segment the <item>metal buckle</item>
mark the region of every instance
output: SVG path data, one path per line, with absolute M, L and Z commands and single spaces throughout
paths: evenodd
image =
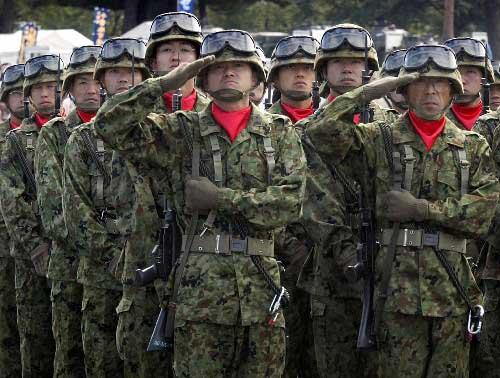
M 403 241 L 402 246 L 406 247 L 408 246 L 415 247 L 414 242 L 412 237 L 411 240 L 408 240 L 408 235 L 413 235 L 417 232 L 415 231 L 417 230 L 405 228 L 407 229 L 400 230 L 403 231 Z
M 477 335 L 481 332 L 482 327 L 482 323 L 485 311 L 482 305 L 475 305 L 469 312 L 467 330 L 468 334 L 472 336 Z

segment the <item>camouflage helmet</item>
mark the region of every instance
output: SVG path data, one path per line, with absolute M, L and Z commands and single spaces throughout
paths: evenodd
M 280 67 L 292 64 L 309 64 L 314 66 L 315 60 L 316 52 L 319 47 L 319 43 L 315 38 L 308 36 L 291 36 L 280 39 L 277 44 L 273 52 L 271 59 L 270 69 L 268 77 L 268 82 L 273 82 L 276 78 L 278 70 Z
M 57 82 L 62 80 L 64 65 L 64 63 L 58 55 L 49 54 L 51 55 L 43 55 L 31 58 L 24 64 L 24 71 L 23 94 L 24 97 L 29 97 L 32 85 L 49 82 Z
M 365 43 L 367 43 L 368 50 L 367 53 L 368 68 L 372 71 L 379 71 L 378 57 L 371 36 L 367 30 L 357 25 L 348 23 L 343 24 L 339 24 L 329 29 L 324 33 L 318 50 L 316 54 L 314 69 L 316 73 L 317 80 L 321 82 L 326 80 L 323 76 L 323 71 L 328 60 L 336 58 L 356 58 L 365 59 Z
M 69 91 L 73 81 L 76 75 L 85 74 L 93 74 L 95 66 L 101 50 L 101 46 L 82 46 L 74 50 L 70 58 L 70 61 L 65 71 L 63 85 L 62 89 L 63 93 L 67 93 Z
M 266 75 L 261 57 L 259 55 L 254 41 L 250 34 L 244 31 L 238 30 L 224 30 L 207 35 L 204 39 L 201 46 L 201 58 L 210 55 L 215 55 L 215 60 L 207 67 L 200 71 L 196 79 L 197 86 L 204 91 L 208 91 L 205 87 L 205 80 L 209 67 L 216 64 L 226 62 L 245 62 L 251 65 L 257 76 L 257 84 L 266 81 Z
M 496 62 L 492 62 L 492 64 L 494 72 L 494 80 L 492 83 L 492 85 L 500 85 L 500 61 L 494 61 Z
M 461 38 L 454 38 L 447 40 L 444 44 L 452 49 L 456 56 L 458 66 L 472 66 L 480 68 L 483 75 L 484 76 L 486 66 L 486 71 L 488 82 L 492 83 L 494 80 L 494 71 L 485 46 L 482 42 L 476 39 L 467 37 Z
M 462 79 L 457 64 L 455 55 L 449 47 L 442 45 L 418 45 L 412 47 L 406 52 L 403 63 L 398 76 L 400 77 L 409 73 L 419 72 L 420 77 L 439 78 L 443 78 L 449 80 L 455 95 L 463 94 L 463 88 Z M 398 88 L 399 93 L 403 88 Z
M 381 78 L 389 76 L 393 76 L 397 77 L 400 69 L 403 64 L 404 56 L 406 53 L 407 49 L 399 49 L 390 52 L 385 58 L 380 71 L 376 78 Z
M 131 69 L 133 65 L 134 68 L 140 70 L 144 79 L 149 78 L 151 75 L 149 70 L 144 63 L 145 49 L 145 43 L 138 39 L 128 38 L 115 38 L 107 40 L 103 45 L 102 49 L 96 63 L 94 71 L 94 79 L 102 82 L 102 75 L 107 68 L 127 68 Z
M 13 65 L 6 68 L 2 76 L 2 80 L 0 90 L 0 102 L 6 102 L 7 95 L 13 90 L 23 90 L 24 74 L 24 64 L 19 64 L 17 65 Z

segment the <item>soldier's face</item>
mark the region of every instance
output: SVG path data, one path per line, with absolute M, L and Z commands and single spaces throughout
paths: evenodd
M 291 91 L 312 92 L 312 86 L 315 76 L 312 64 L 290 64 L 279 68 L 276 86 L 283 92 Z
M 85 111 L 94 111 L 98 109 L 100 105 L 100 83 L 96 80 L 94 80 L 92 74 L 80 74 L 75 77 L 70 91 L 74 99 L 76 107 Z
M 491 85 L 490 88 L 490 106 L 492 110 L 497 110 L 500 106 L 500 84 L 496 84 L 498 85 Z
M 483 74 L 481 69 L 479 67 L 471 66 L 459 66 L 459 70 L 461 75 L 464 89 L 464 95 L 473 96 L 477 95 L 480 91 L 482 86 L 481 85 L 482 78 Z
M 452 99 L 452 88 L 450 83 L 447 79 L 441 78 L 433 78 L 423 77 L 409 84 L 406 91 L 407 99 L 410 109 L 414 110 L 417 115 L 422 118 L 428 120 L 432 120 L 439 119 L 448 107 Z
M 8 108 L 13 115 L 18 118 L 23 118 L 24 109 L 23 98 L 23 94 L 22 90 L 13 90 L 8 94 L 6 104 Z
M 109 68 L 105 70 L 103 77 L 103 84 L 105 88 L 107 93 L 110 95 L 121 93 L 129 89 L 132 84 L 132 73 L 130 68 L 120 67 L 114 68 Z M 143 80 L 141 71 L 135 68 L 134 79 L 134 85 L 139 83 Z
M 36 110 L 38 112 L 43 115 L 51 115 L 54 111 L 56 90 L 57 86 L 56 81 L 51 82 L 39 83 L 32 86 L 30 96 L 31 102 Z
M 224 89 L 234 89 L 245 92 L 256 86 L 257 80 L 249 63 L 243 62 L 221 62 L 213 65 L 209 67 L 207 77 L 207 84 L 209 92 L 215 92 Z
M 333 58 L 328 61 L 326 67 L 326 77 L 331 87 L 347 87 L 354 88 L 359 87 L 362 83 L 362 72 L 365 66 L 363 58 Z
M 180 65 L 192 62 L 197 59 L 197 54 L 195 46 L 189 42 L 178 40 L 172 40 L 174 41 L 169 41 L 162 44 L 157 48 L 155 58 L 152 62 L 151 67 L 155 72 L 163 72 L 168 73 Z

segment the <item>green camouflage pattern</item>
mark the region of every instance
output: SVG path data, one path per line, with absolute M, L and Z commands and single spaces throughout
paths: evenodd
M 83 292 L 81 330 L 85 364 L 85 372 L 87 377 L 109 378 L 114 377 L 123 377 L 123 364 L 117 351 L 116 338 L 116 329 L 118 320 L 116 310 L 121 298 L 121 291 L 96 287 L 88 285 L 84 285 Z
M 54 377 L 65 378 L 85 378 L 84 358 L 81 329 L 81 309 L 83 290 L 83 286 L 74 281 L 58 280 L 52 281 L 51 297 L 52 307 L 52 330 L 55 342 L 54 369 Z
M 0 371 L 7 377 L 16 377 L 21 375 L 20 342 L 16 322 L 16 304 L 14 284 L 14 261 L 10 256 L 10 239 L 2 217 L 0 220 L 0 318 Z M 10 130 L 9 119 L 7 121 L 0 123 L 0 152 L 5 147 L 5 134 Z
M 16 299 L 14 284 L 15 272 L 14 259 L 7 257 L 0 257 L 0 368 L 1 376 L 8 377 L 17 377 L 21 376 L 20 340 L 17 328 Z M 5 249 L 8 245 L 3 244 Z
M 181 228 L 185 229 L 191 218 L 184 211 L 184 179 L 191 171 L 191 157 L 186 154 L 177 116 L 185 117 L 188 128 L 202 134 L 201 157 L 209 166 L 213 165 L 208 135 L 213 134 L 218 136 L 222 154 L 225 158 L 223 166 L 223 177 L 228 185 L 222 189 L 217 214 L 217 223 L 222 227 L 231 222 L 231 216 L 235 213 L 241 214 L 248 222 L 248 235 L 259 239 L 273 239 L 276 230 L 299 216 L 303 192 L 305 161 L 299 140 L 288 120 L 280 116 L 272 116 L 264 113 L 254 106 L 248 126 L 231 145 L 227 136 L 212 118 L 210 107 L 199 113 L 191 112 L 180 112 L 170 115 L 149 115 L 162 94 L 158 79 L 150 79 L 126 92 L 113 97 L 101 108 L 95 120 L 96 131 L 112 148 L 117 150 L 137 167 L 139 172 L 158 178 L 166 177 L 172 185 L 173 200 Z M 191 253 L 188 258 L 179 292 L 176 316 L 176 327 L 182 327 L 186 321 L 245 326 L 266 321 L 268 307 L 271 302 L 273 295 L 249 258 L 241 255 L 221 256 Z M 259 141 L 263 135 L 270 135 L 275 152 L 276 168 L 271 174 L 272 184 L 267 184 L 267 165 Z M 274 258 L 262 257 L 264 267 L 275 281 L 279 283 L 279 270 Z M 199 234 L 203 228 L 204 216 L 201 216 L 195 232 Z M 276 325 L 283 326 L 283 319 L 280 315 Z
M 159 184 L 151 177 L 141 175 L 133 165 L 122 157 L 119 152 L 114 151 L 112 159 L 112 170 L 111 191 L 118 221 L 118 228 L 127 241 L 122 253 L 115 274 L 116 278 L 121 281 L 124 287 L 124 293 L 118 311 L 119 321 L 117 334 L 124 343 L 122 357 L 125 364 L 125 375 L 147 377 L 168 370 L 165 359 L 157 353 L 145 353 L 147 342 L 154 327 L 155 315 L 159 307 L 158 301 L 144 302 L 144 296 L 145 288 L 138 290 L 133 285 L 136 269 L 143 269 L 153 263 L 151 252 L 158 239 L 158 232 L 161 225 L 158 212 L 163 206 L 160 196 Z M 208 103 L 206 96 L 198 92 L 194 111 L 202 111 Z M 165 104 L 161 103 L 154 112 L 162 113 L 166 111 Z M 158 285 L 159 290 L 158 295 L 162 300 L 164 290 Z
M 39 245 L 48 241 L 43 228 L 37 209 L 35 195 L 28 188 L 17 157 L 11 141 L 7 139 L 3 148 L 0 163 L 1 168 L 0 179 L 1 210 L 10 239 L 10 255 L 15 258 L 15 280 L 18 330 L 20 339 L 22 372 L 23 377 L 52 377 L 54 345 L 51 329 L 50 292 L 47 279 L 36 274 L 29 253 Z M 23 120 L 20 128 L 13 130 L 19 138 L 21 145 L 25 147 L 28 162 L 33 170 L 34 149 L 39 130 L 33 116 Z
M 377 377 L 448 377 L 465 378 L 469 377 L 469 369 L 468 358 L 470 346 L 464 339 L 464 331 L 466 327 L 466 318 L 462 316 L 454 316 L 439 318 L 385 312 L 381 321 L 380 342 L 378 354 L 378 368 Z
M 99 194 L 98 179 L 101 174 L 96 165 L 89 155 L 82 139 L 82 133 L 89 130 L 95 148 L 96 139 L 93 130 L 93 123 L 79 125 L 74 129 L 67 143 L 64 156 L 63 179 L 63 213 L 69 236 L 74 248 L 78 251 L 80 259 L 77 274 L 77 281 L 85 285 L 116 290 L 121 290 L 121 284 L 112 274 L 113 267 L 121 252 L 124 242 L 116 227 L 114 212 L 112 208 L 112 193 L 109 185 L 103 184 L 103 197 L 104 207 L 98 207 L 95 203 Z M 106 147 L 104 154 L 104 165 L 110 173 L 112 155 L 112 151 Z M 105 220 L 101 218 L 102 210 L 107 209 Z
M 53 377 L 53 366 L 55 346 L 51 328 L 51 315 L 50 292 L 47 279 L 36 274 L 32 262 L 28 260 L 15 259 L 15 280 L 17 315 L 17 324 L 20 340 L 20 344 L 22 372 L 22 377 L 37 378 L 49 378 Z
M 76 274 L 78 266 L 78 252 L 68 241 L 68 231 L 64 221 L 62 204 L 63 190 L 63 170 L 64 152 L 66 141 L 61 133 L 61 127 L 69 135 L 74 128 L 83 123 L 74 108 L 65 119 L 58 117 L 48 121 L 40 131 L 36 146 L 34 163 L 37 186 L 37 199 L 41 220 L 46 234 L 53 242 L 47 277 L 54 280 L 76 281 Z
M 481 116 L 476 122 L 472 130 L 484 136 L 487 140 L 489 145 L 493 147 L 493 141 L 494 133 L 496 129 L 500 123 L 500 110 L 495 110 L 497 111 L 487 113 Z
M 470 359 L 470 378 L 480 378 L 485 377 L 500 378 L 500 368 L 497 363 L 500 350 L 500 334 L 498 331 L 498 325 L 500 321 L 500 282 L 497 280 L 488 280 L 483 281 L 485 296 L 485 308 L 486 312 L 483 321 L 483 326 L 479 343 L 474 343 L 471 348 Z
M 239 325 L 232 326 L 190 321 L 175 330 L 174 368 L 177 378 L 202 378 L 209 377 L 246 378 L 261 377 L 278 378 L 282 376 L 284 366 L 285 344 L 285 337 L 284 330 L 279 327 L 270 327 L 266 324 L 247 327 Z
M 143 378 L 156 377 L 161 378 L 174 377 L 171 373 L 172 368 L 170 358 L 162 351 L 147 352 L 146 350 L 156 321 L 156 316 L 159 311 L 159 301 L 155 288 L 151 286 L 138 288 L 129 286 L 124 288 L 124 292 L 121 300 L 116 310 L 118 317 L 118 323 L 116 331 L 116 344 L 118 352 L 124 364 L 124 377 L 129 378 L 138 377 Z
M 460 237 L 477 238 L 487 233 L 494 213 L 498 195 L 498 185 L 487 142 L 475 132 L 459 131 L 448 119 L 443 132 L 429 152 L 414 130 L 407 117 L 403 117 L 392 125 L 393 140 L 396 147 L 404 142 L 411 147 L 416 158 L 411 191 L 418 198 L 425 198 L 429 203 L 429 220 L 425 222 L 425 227 L 454 234 Z M 383 139 L 378 123 L 353 126 L 348 121 L 363 89 L 357 89 L 338 98 L 315 117 L 315 123 L 305 131 L 324 160 L 336 164 L 351 165 L 352 159 L 364 159 L 372 178 L 376 202 L 371 204 L 375 210 L 378 228 L 390 228 L 390 223 L 384 216 L 383 195 L 391 189 L 391 173 L 386 157 Z M 396 247 L 396 260 L 393 265 L 385 311 L 421 316 L 438 317 L 458 316 L 466 313 L 467 307 L 450 281 L 447 273 L 441 265 L 431 247 L 423 247 L 420 251 L 409 247 Z M 464 254 L 445 251 L 448 260 L 474 303 L 482 303 L 481 295 Z M 460 198 L 460 168 L 456 165 L 452 152 L 453 146 L 464 147 L 470 164 L 469 193 Z M 379 294 L 378 289 L 382 271 L 388 268 L 382 266 L 388 248 L 382 247 L 379 251 L 376 263 L 376 298 Z M 412 228 L 412 225 L 401 224 L 401 229 Z M 335 143 L 325 144 L 324 140 L 334 140 Z M 364 170 L 359 175 L 367 175 Z

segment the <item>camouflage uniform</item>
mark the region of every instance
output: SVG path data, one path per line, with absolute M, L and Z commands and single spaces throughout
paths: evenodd
M 14 260 L 10 255 L 10 239 L 3 218 L 0 221 L 0 231 L 2 248 L 0 250 L 0 371 L 4 377 L 16 377 L 21 375 L 21 367 L 19 334 L 17 329 L 15 287 L 15 267 Z M 23 75 L 21 75 L 18 80 L 10 83 L 2 82 L 0 93 L 0 101 L 6 101 L 9 93 L 14 90 L 22 90 L 23 84 Z M 0 123 L 0 152 L 4 149 L 6 142 L 5 136 L 11 128 L 10 120 Z
M 2 217 L 0 224 L 1 245 L 0 254 L 0 366 L 1 376 L 8 377 L 17 377 L 21 375 L 21 361 L 19 348 L 20 344 L 16 321 L 16 300 L 14 287 L 14 260 L 10 255 L 10 241 L 5 224 Z M 5 135 L 10 129 L 10 124 L 8 120 L 0 124 L 0 150 L 3 150 L 6 142 Z
M 248 243 L 253 243 L 256 238 L 268 246 L 261 257 L 262 265 L 275 282 L 279 282 L 279 269 L 271 251 L 273 242 L 275 230 L 299 216 L 303 189 L 304 157 L 299 141 L 288 120 L 283 117 L 265 114 L 254 106 L 247 126 L 232 144 L 223 129 L 213 121 L 210 106 L 201 112 L 180 112 L 170 115 L 148 115 L 162 99 L 161 78 L 148 80 L 125 93 L 116 96 L 106 104 L 96 118 L 96 130 L 111 147 L 117 149 L 143 173 L 159 179 L 166 175 L 170 183 L 180 227 L 185 231 L 191 218 L 184 210 L 184 180 L 191 172 L 191 157 L 185 150 L 178 117 L 182 117 L 188 130 L 193 130 L 195 138 L 201 137 L 201 160 L 221 174 L 224 187 L 214 227 L 199 242 L 215 240 L 218 233 L 223 241 L 231 232 L 233 213 L 241 214 L 248 222 Z M 274 328 L 266 325 L 267 311 L 274 294 L 270 290 L 249 257 L 229 250 L 219 256 L 214 253 L 214 245 L 203 254 L 193 243 L 191 249 L 198 251 L 189 253 L 181 282 L 176 306 L 174 367 L 177 375 L 182 377 L 217 376 L 281 376 L 284 363 L 284 319 L 280 313 Z M 269 138 L 275 151 L 275 168 L 270 173 L 271 185 L 267 184 L 268 176 L 261 141 Z M 214 140 L 219 144 L 223 163 L 214 167 L 212 151 Z M 195 235 L 201 234 L 205 216 L 192 226 Z M 249 253 L 257 253 L 249 246 Z
M 135 271 L 143 268 L 152 264 L 151 252 L 157 241 L 161 218 L 156 210 L 163 206 L 160 196 L 159 186 L 152 177 L 141 175 L 133 165 L 125 161 L 119 152 L 113 151 L 111 192 L 115 193 L 114 204 L 120 224 L 118 228 L 123 232 L 126 239 L 126 244 L 118 264 L 117 277 L 123 284 L 123 296 L 116 310 L 118 314 L 117 339 L 117 347 L 125 366 L 125 376 L 138 377 L 146 377 L 165 376 L 167 369 L 167 359 L 164 353 L 156 352 L 147 352 L 146 348 L 153 329 L 155 325 L 156 315 L 160 306 L 159 300 L 164 301 L 160 291 L 157 296 L 153 284 L 146 287 L 138 287 L 134 285 Z M 198 91 L 194 111 L 202 111 L 208 103 L 206 96 Z M 167 111 L 164 104 L 160 103 L 154 113 L 163 113 Z
M 493 139 L 495 131 L 497 127 L 500 123 L 500 110 L 496 110 L 498 111 L 488 113 L 481 116 L 476 122 L 472 130 L 484 136 L 487 140 L 489 145 L 493 147 Z
M 383 309 L 378 335 L 379 349 L 378 355 L 379 361 L 378 373 L 380 377 L 405 376 L 468 376 L 468 347 L 464 337 L 464 330 L 467 312 L 467 307 L 431 247 L 424 244 L 418 249 L 397 240 L 396 255 L 388 288 L 388 296 Z M 482 299 L 465 256 L 465 236 L 478 237 L 487 232 L 497 201 L 498 185 L 491 162 L 489 148 L 483 138 L 472 132 L 459 131 L 448 119 L 441 134 L 429 153 L 406 116 L 391 125 L 395 152 L 404 145 L 410 147 L 414 158 L 413 174 L 408 179 L 411 183 L 411 192 L 429 201 L 429 220 L 422 224 L 401 224 L 401 233 L 405 229 L 425 228 L 429 232 L 439 232 L 441 250 L 445 255 L 474 304 L 481 303 Z M 389 222 L 384 215 L 383 195 L 390 190 L 392 175 L 387 158 L 379 122 L 354 126 L 348 121 L 360 99 L 364 88 L 359 88 L 338 98 L 316 117 L 314 125 L 307 129 L 306 133 L 323 159 L 334 164 L 351 165 L 356 160 L 363 159 L 368 165 L 367 170 L 361 171 L 359 175 L 371 174 L 375 202 L 371 203 L 375 211 L 377 227 L 383 231 L 378 237 L 382 244 L 375 263 L 375 299 L 381 295 L 380 280 L 389 267 L 384 265 L 388 253 L 387 240 L 390 235 Z M 460 169 L 455 163 L 452 149 L 464 148 L 471 165 L 468 193 L 461 198 Z M 433 341 L 431 353 L 429 349 L 429 339 Z M 405 158 L 410 157 L 405 153 L 401 153 Z M 334 143 L 323 143 L 331 139 Z
M 312 296 L 310 306 L 318 373 L 322 377 L 358 377 L 368 375 L 372 367 L 364 354 L 357 352 L 356 343 L 362 308 L 360 284 L 349 284 L 343 275 L 343 268 L 348 260 L 354 256 L 357 239 L 358 221 L 355 213 L 358 203 L 330 172 L 331 165 L 324 163 L 307 137 L 304 136 L 304 144 L 308 165 L 306 191 L 302 218 L 300 223 L 289 226 L 289 232 L 294 234 L 296 240 L 305 242 L 311 251 L 308 260 L 301 273 L 298 284 Z M 323 68 L 330 59 L 364 58 L 364 52 L 343 46 L 339 49 L 331 51 L 318 50 L 316 57 L 315 70 L 318 77 L 323 79 Z M 367 177 L 361 177 L 355 173 L 366 170 L 366 162 L 360 160 L 353 164 L 335 167 L 355 190 L 359 184 L 368 186 Z M 387 109 L 383 109 L 375 102 L 371 102 L 369 106 L 370 119 L 377 121 L 394 122 L 398 116 L 397 112 Z M 326 110 L 323 106 L 314 115 L 294 125 L 301 134 L 314 125 L 317 117 Z M 369 64 L 371 70 L 378 70 L 376 50 L 372 47 L 369 51 Z M 360 28 L 350 24 L 338 25 L 345 27 Z M 360 113 L 359 107 L 352 113 Z M 351 127 L 355 124 L 351 120 Z
M 108 377 L 122 376 L 123 366 L 116 349 L 115 334 L 117 319 L 115 310 L 121 297 L 121 285 L 113 276 L 111 272 L 123 246 L 123 242 L 113 219 L 112 194 L 102 172 L 98 168 L 83 140 L 88 136 L 104 167 L 109 171 L 111 164 L 112 151 L 104 147 L 93 131 L 93 122 L 76 127 L 68 139 L 64 156 L 63 203 L 64 217 L 70 238 L 79 254 L 79 263 L 77 271 L 77 282 L 83 284 L 82 315 L 82 338 L 85 357 L 85 368 L 87 376 Z
M 54 361 L 54 377 L 85 377 L 81 336 L 81 319 L 82 285 L 76 282 L 76 276 L 78 265 L 78 252 L 68 240 L 68 232 L 64 222 L 62 205 L 63 187 L 63 166 L 64 150 L 68 136 L 74 128 L 83 122 L 74 108 L 65 119 L 61 117 L 55 118 L 48 122 L 41 130 L 37 141 L 35 157 L 35 176 L 38 190 L 37 196 L 41 219 L 48 237 L 52 240 L 51 256 L 48 269 L 48 276 L 52 281 L 51 297 L 52 305 L 52 328 L 56 345 Z
M 31 259 L 31 254 L 37 249 L 51 242 L 46 234 L 41 221 L 36 199 L 36 195 L 30 187 L 21 167 L 12 139 L 8 137 L 5 147 L 2 153 L 1 164 L 2 168 L 0 176 L 1 183 L 0 188 L 3 215 L 11 241 L 11 254 L 15 260 L 15 280 L 17 311 L 17 320 L 21 346 L 22 377 L 52 377 L 53 371 L 54 341 L 51 329 L 50 294 L 50 288 L 46 277 L 37 274 Z M 33 172 L 34 151 L 40 128 L 36 123 L 34 115 L 28 118 L 24 119 L 20 127 L 10 132 L 17 137 L 20 145 L 24 151 L 27 159 L 28 168 Z M 57 81 L 57 74 L 43 70 L 31 78 L 25 78 L 23 86 L 24 97 L 29 96 L 32 84 Z
M 497 358 L 500 351 L 500 335 L 498 331 L 498 326 L 500 319 L 500 252 L 498 248 L 498 231 L 499 217 L 497 208 L 496 222 L 495 227 L 491 228 L 486 251 L 482 253 L 482 258 L 478 261 L 479 267 L 478 278 L 481 279 L 481 287 L 485 296 L 485 314 L 481 338 L 480 342 L 472 346 L 470 362 L 471 366 L 471 377 L 489 377 L 496 378 L 500 377 L 500 372 L 497 362 Z M 480 132 L 487 138 L 492 131 L 494 135 L 491 144 L 493 151 L 493 157 L 495 161 L 497 169 L 497 176 L 500 171 L 500 154 L 499 149 L 500 139 L 500 135 L 496 127 L 499 119 L 497 110 L 496 112 L 483 115 L 474 126 L 474 130 Z

